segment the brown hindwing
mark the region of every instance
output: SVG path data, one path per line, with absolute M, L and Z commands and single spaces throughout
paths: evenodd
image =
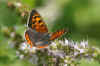
M 34 44 L 33 44 L 29 38 L 28 34 L 25 32 L 25 37 L 27 41 L 28 45 L 29 43 L 31 48 L 32 48 Z
M 55 32 L 51 35 L 50 40 L 53 40 L 59 37 L 65 33 L 67 31 L 63 30 L 58 30 L 60 31 Z

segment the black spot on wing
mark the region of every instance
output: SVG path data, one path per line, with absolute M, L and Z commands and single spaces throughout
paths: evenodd
M 40 23 L 43 21 L 41 20 L 37 21 Z

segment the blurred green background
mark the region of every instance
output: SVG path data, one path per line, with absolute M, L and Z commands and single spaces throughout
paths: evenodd
M 89 41 L 89 45 L 92 45 L 97 47 L 100 48 L 100 16 L 100 0 L 55 0 L 55 3 L 60 6 L 59 8 L 61 11 L 61 16 L 57 17 L 55 21 L 51 23 L 53 23 L 52 29 L 49 31 L 55 31 L 59 29 L 66 28 L 70 31 L 69 32 L 67 36 L 68 39 L 74 40 L 76 41 L 87 40 Z M 0 66 L 33 66 L 33 64 L 29 63 L 26 59 L 25 61 L 21 60 L 16 57 L 16 49 L 10 47 L 9 44 L 10 41 L 14 40 L 14 39 L 10 37 L 10 33 L 14 31 L 23 38 L 24 38 L 24 32 L 26 28 L 26 23 L 27 17 L 25 17 L 24 18 L 18 15 L 19 13 L 17 8 L 13 10 L 13 7 L 9 8 L 8 6 L 8 2 L 13 2 L 11 3 L 20 2 L 24 5 L 31 9 L 34 8 L 39 8 L 44 7 L 44 4 L 47 3 L 47 0 L 0 0 Z M 100 66 L 100 64 L 96 62 L 87 63 L 85 60 L 82 60 L 82 62 L 81 66 L 86 66 L 84 65 L 91 66 Z M 16 31 L 13 29 L 16 28 Z M 24 19 L 26 18 L 26 20 Z M 48 26 L 50 26 L 49 24 Z M 18 40 L 20 40 L 19 38 Z

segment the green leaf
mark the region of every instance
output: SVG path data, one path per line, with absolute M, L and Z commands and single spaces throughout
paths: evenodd
M 22 3 L 28 6 L 30 7 L 28 8 L 34 8 L 35 4 L 35 0 L 21 0 Z
M 81 62 L 80 66 L 100 66 L 100 64 L 98 62 L 94 61 L 88 61 L 83 59 Z
M 13 26 L 18 22 L 19 22 L 20 19 L 19 16 L 17 16 L 16 12 L 12 10 L 8 9 L 7 4 L 3 2 L 1 2 L 0 5 L 0 25 L 9 26 Z

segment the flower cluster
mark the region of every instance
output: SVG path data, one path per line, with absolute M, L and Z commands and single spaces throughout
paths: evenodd
M 95 61 L 96 59 L 96 58 L 99 54 L 100 56 L 100 49 L 94 48 L 96 47 L 91 47 L 88 45 L 88 41 L 84 41 L 78 42 L 70 41 L 66 39 L 64 40 L 57 40 L 51 43 L 51 45 L 45 48 L 41 49 L 35 47 L 31 48 L 30 47 L 29 45 L 25 43 L 25 42 L 20 45 L 19 49 L 20 50 L 16 52 L 20 59 L 24 59 L 26 58 L 32 63 L 37 65 L 38 66 L 40 65 L 49 66 L 47 65 L 52 66 L 62 66 L 73 65 L 71 66 L 76 65 L 77 65 L 81 62 L 78 61 L 81 60 L 83 58 L 90 60 L 94 59 Z

